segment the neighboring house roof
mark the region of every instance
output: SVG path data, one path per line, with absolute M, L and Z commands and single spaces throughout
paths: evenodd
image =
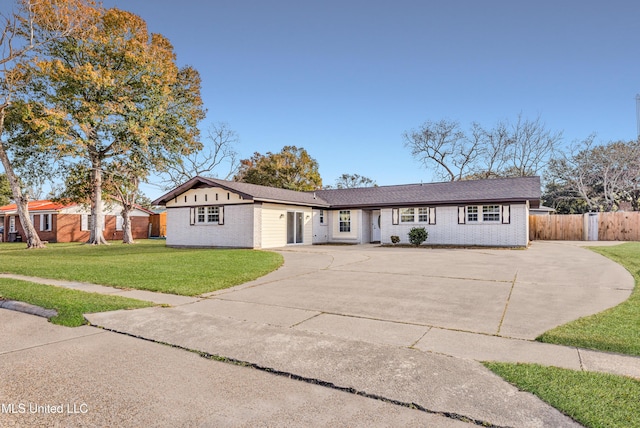
M 244 199 L 265 202 L 285 203 L 312 206 L 325 207 L 330 206 L 327 202 L 317 197 L 313 192 L 302 192 L 265 186 L 239 182 L 207 178 L 197 176 L 152 202 L 153 205 L 164 205 L 172 199 L 191 189 L 207 187 L 219 187 L 226 190 L 240 194 Z
M 28 201 L 28 208 L 29 212 L 54 211 L 58 211 L 67 207 L 75 205 L 76 204 L 65 204 L 49 201 L 51 200 L 38 200 L 34 201 Z M 17 204 L 11 204 L 0 207 L 0 212 L 6 214 L 12 214 L 17 212 Z
M 191 189 L 206 187 L 218 187 L 241 194 L 244 199 L 267 202 L 275 202 L 299 204 L 322 207 L 341 208 L 372 207 L 426 204 L 450 204 L 522 202 L 529 201 L 532 207 L 539 206 L 541 190 L 539 177 L 525 177 L 416 184 L 345 189 L 331 189 L 312 192 L 301 192 L 238 182 L 199 177 L 195 177 L 154 201 L 153 205 L 164 205 L 172 199 Z
M 28 201 L 28 209 L 30 213 L 47 212 L 59 212 L 65 209 L 79 205 L 75 203 L 65 204 L 48 200 Z M 17 213 L 17 204 L 11 204 L 0 207 L 0 214 L 13 214 Z M 141 211 L 146 214 L 152 215 L 154 212 L 136 204 L 135 209 Z
M 155 215 L 156 213 L 156 212 L 152 210 L 136 204 L 135 206 L 134 204 L 134 209 L 142 212 L 149 215 Z
M 549 207 L 541 205 L 539 207 L 531 209 L 531 213 L 534 214 L 548 214 L 556 212 L 556 209 Z
M 474 180 L 375 187 L 344 189 L 335 189 L 323 190 L 316 192 L 319 197 L 326 200 L 333 207 L 367 207 L 430 204 L 457 204 L 501 202 L 499 203 L 529 201 L 532 207 L 538 207 L 541 195 L 540 177 L 519 177 L 511 178 Z

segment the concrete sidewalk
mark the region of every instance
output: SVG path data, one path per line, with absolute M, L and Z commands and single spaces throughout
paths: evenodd
M 43 318 L 0 309 L 0 427 L 40 426 L 45 427 L 290 427 L 330 426 L 334 427 L 389 426 L 462 428 L 469 425 L 453 418 L 421 411 L 251 369 L 203 358 L 194 353 L 86 326 L 70 328 L 50 324 Z
M 410 348 L 376 344 L 310 332 L 236 320 L 220 316 L 200 314 L 174 308 L 147 308 L 139 310 L 86 315 L 91 323 L 110 330 L 206 353 L 243 363 L 266 370 L 302 378 L 344 390 L 350 390 L 357 395 L 374 396 L 388 401 L 403 403 L 432 412 L 491 426 L 534 427 L 544 426 L 555 427 L 580 426 L 531 395 L 519 391 L 474 361 L 430 353 Z

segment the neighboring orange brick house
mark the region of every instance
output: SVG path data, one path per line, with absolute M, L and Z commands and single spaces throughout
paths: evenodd
M 83 242 L 89 240 L 90 208 L 79 204 L 72 204 L 66 205 L 46 200 L 30 201 L 28 208 L 34 226 L 41 240 L 51 242 Z M 15 204 L 0 207 L 0 226 L 4 226 L 0 237 L 3 242 L 9 242 L 20 241 L 25 234 L 19 218 Z M 121 240 L 123 236 L 123 220 L 120 214 L 121 208 L 114 204 L 105 204 L 105 220 L 104 237 L 108 240 Z M 131 214 L 131 222 L 133 239 L 144 239 L 149 237 L 150 216 L 154 213 L 139 206 Z

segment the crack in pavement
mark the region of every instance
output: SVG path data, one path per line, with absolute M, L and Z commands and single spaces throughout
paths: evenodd
M 361 274 L 363 273 L 372 274 L 378 276 L 407 276 L 425 278 L 448 279 L 458 280 L 473 281 L 485 282 L 502 283 L 510 283 L 514 280 L 486 279 L 480 278 L 462 277 L 458 277 L 446 275 L 434 275 L 415 273 L 391 272 L 380 272 L 368 270 L 366 272 L 362 271 L 354 270 L 340 269 L 334 268 L 333 271 L 353 273 Z
M 188 348 L 182 346 L 156 340 L 133 334 L 112 329 L 89 323 L 90 326 L 115 333 L 182 350 L 196 354 L 206 359 L 234 365 L 238 366 L 251 368 L 278 376 L 319 386 L 391 404 L 412 409 L 426 413 L 480 426 L 490 428 L 511 428 L 511 427 L 492 424 L 492 423 L 452 412 L 432 410 L 413 402 L 405 402 L 398 400 L 388 398 L 380 395 L 368 393 L 351 387 L 340 386 L 330 382 L 319 379 L 311 378 L 249 362 Z
M 500 336 L 500 331 L 502 327 L 509 305 L 510 301 L 517 279 L 517 271 L 512 281 L 511 287 L 509 293 L 507 297 L 505 306 L 500 320 L 496 334 L 498 336 Z
M 101 334 L 104 332 L 100 331 L 98 332 L 90 333 L 80 336 L 73 337 L 56 341 L 48 342 L 22 348 L 5 351 L 0 351 L 0 356 L 7 355 L 14 353 L 32 349 L 40 348 L 45 346 L 72 341 Z

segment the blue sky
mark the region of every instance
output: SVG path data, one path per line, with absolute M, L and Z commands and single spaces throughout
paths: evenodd
M 287 144 L 305 148 L 318 161 L 324 184 L 333 184 L 341 173 L 356 173 L 370 177 L 380 185 L 431 181 L 434 177 L 417 162 L 403 145 L 402 133 L 420 126 L 425 120 L 455 119 L 465 126 L 475 121 L 490 127 L 500 120 L 540 117 L 550 130 L 563 130 L 565 142 L 582 139 L 595 132 L 602 141 L 635 139 L 637 130 L 635 94 L 640 93 L 640 32 L 638 28 L 640 2 L 628 0 L 591 1 L 561 0 L 550 1 L 376 0 L 107 0 L 103 4 L 134 12 L 146 20 L 150 31 L 163 34 L 173 43 L 180 65 L 193 65 L 202 75 L 202 95 L 209 115 L 200 128 L 204 130 L 211 122 L 225 121 L 240 135 L 238 150 L 244 159 L 256 152 L 278 151 Z M 143 191 L 152 198 L 163 193 L 149 186 Z

